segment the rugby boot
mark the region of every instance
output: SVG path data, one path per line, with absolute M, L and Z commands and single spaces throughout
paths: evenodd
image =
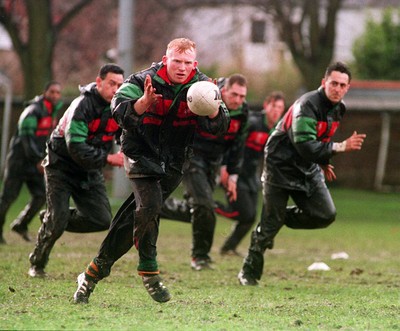
M 32 265 L 29 270 L 28 273 L 29 276 L 33 278 L 43 278 L 47 277 L 47 275 L 43 268 L 37 267 L 39 266 Z
M 29 242 L 33 241 L 32 240 L 29 234 L 27 226 L 20 224 L 18 220 L 16 220 L 12 222 L 10 226 L 12 231 L 20 235 L 25 241 Z
M 206 270 L 212 270 L 214 269 L 211 265 L 212 262 L 210 258 L 192 258 L 191 262 L 191 266 L 193 270 L 197 271 Z
M 240 285 L 245 286 L 257 286 L 258 284 L 258 282 L 255 278 L 248 274 L 244 273 L 244 272 L 245 271 L 241 270 L 238 275 L 238 278 Z
M 95 287 L 95 282 L 87 279 L 86 280 L 85 273 L 81 273 L 77 278 L 77 281 L 78 287 L 73 297 L 74 303 L 80 304 L 88 304 L 90 295 L 93 291 Z
M 154 300 L 161 303 L 169 301 L 171 298 L 171 296 L 168 290 L 164 284 L 162 282 L 162 278 L 158 275 L 153 275 L 149 276 L 142 276 L 142 280 L 145 287 L 147 291 L 152 298 Z

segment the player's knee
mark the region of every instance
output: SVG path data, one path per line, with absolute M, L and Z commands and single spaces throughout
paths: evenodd
M 103 230 L 107 230 L 109 228 L 112 218 L 112 216 L 111 211 L 103 211 L 105 212 L 98 216 L 97 215 L 95 223 L 98 223 L 100 228 Z
M 323 216 L 320 221 L 320 227 L 323 228 L 327 227 L 335 221 L 336 217 L 336 209 L 332 209 L 332 210 L 326 212 Z

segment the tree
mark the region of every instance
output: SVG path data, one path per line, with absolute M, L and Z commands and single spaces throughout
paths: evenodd
M 53 71 L 62 73 L 61 77 L 67 81 L 80 80 L 94 74 L 92 65 L 97 66 L 96 60 L 109 49 L 116 46 L 113 33 L 116 34 L 115 15 L 112 19 L 114 23 L 110 25 L 110 14 L 105 22 L 97 17 L 104 17 L 97 11 L 118 6 L 118 1 L 97 0 L 93 5 L 89 15 L 81 15 L 74 21 L 80 23 L 75 26 L 68 23 L 94 0 L 0 0 L 0 20 L 10 35 L 15 51 L 19 57 L 24 78 L 25 96 L 30 97 L 40 92 L 45 82 L 53 78 Z M 343 0 L 201 0 L 136 0 L 135 27 L 135 60 L 139 66 L 161 56 L 165 46 L 173 33 L 174 24 L 179 24 L 179 13 L 186 8 L 228 5 L 248 5 L 255 6 L 271 15 L 280 33 L 282 40 L 287 44 L 296 65 L 301 73 L 307 89 L 314 89 L 319 83 L 326 67 L 332 59 L 334 49 L 336 16 Z M 54 55 L 62 59 L 62 63 L 54 62 Z M 100 28 L 94 28 L 94 24 L 103 24 Z M 83 30 L 82 26 L 87 25 L 87 21 L 92 23 Z
M 272 17 L 282 40 L 288 47 L 295 63 L 302 75 L 305 87 L 310 90 L 319 85 L 326 68 L 332 60 L 334 51 L 336 32 L 336 22 L 337 14 L 342 4 L 343 0 L 233 0 L 205 0 L 201 1 L 191 0 L 159 0 L 164 3 L 168 2 L 168 6 L 178 9 L 209 6 L 233 5 L 238 6 L 242 5 L 255 6 L 261 9 Z
M 353 44 L 353 53 L 355 60 L 354 66 L 356 70 L 358 77 L 364 79 L 377 79 L 398 80 L 400 76 L 400 24 L 398 20 L 394 20 L 394 12 L 391 8 L 387 8 L 383 13 L 381 22 L 376 22 L 370 17 L 367 21 L 365 31 Z M 400 15 L 400 11 L 398 11 L 398 16 Z
M 164 54 L 166 45 L 170 40 L 174 33 L 176 25 L 179 24 L 179 1 L 175 0 L 136 0 L 135 27 L 135 32 L 136 30 L 134 45 L 135 61 L 138 66 L 148 66 L 149 62 L 157 60 Z
M 342 0 L 332 0 L 328 1 L 312 0 L 271 0 L 267 6 L 264 6 L 264 10 L 272 15 L 275 23 L 279 31 L 281 39 L 286 43 L 290 51 L 294 61 L 302 75 L 305 87 L 309 90 L 315 89 L 320 83 L 326 68 L 330 63 L 333 57 L 336 33 L 335 32 L 337 14 L 342 4 Z
M 0 3 L 0 22 L 8 32 L 12 41 L 14 49 L 19 57 L 24 78 L 25 93 L 25 97 L 29 98 L 41 93 L 45 83 L 53 78 L 53 72 L 52 67 L 54 48 L 59 34 L 78 13 L 85 7 L 90 4 L 93 0 L 77 0 L 72 6 L 69 2 L 69 8 L 58 16 L 54 15 L 52 6 L 53 0 L 2 0 Z

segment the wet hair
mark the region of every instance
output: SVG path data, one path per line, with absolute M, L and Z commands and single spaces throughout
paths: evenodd
M 100 68 L 98 75 L 101 79 L 105 79 L 106 75 L 111 72 L 112 73 L 124 75 L 124 71 L 121 67 L 116 64 L 112 63 L 107 63 Z
M 57 85 L 61 86 L 61 85 L 58 81 L 54 80 L 53 80 L 46 82 L 46 84 L 44 86 L 44 90 L 45 92 L 49 90 L 53 85 Z
M 196 51 L 196 43 L 191 40 L 187 38 L 176 38 L 169 42 L 169 43 L 167 46 L 167 52 L 173 49 L 176 49 L 178 52 L 183 53 L 191 50 Z
M 246 77 L 241 74 L 236 73 L 238 74 L 233 74 L 227 78 L 225 86 L 229 89 L 232 85 L 236 84 L 247 87 L 247 81 Z
M 274 91 L 269 94 L 269 95 L 265 97 L 264 102 L 268 103 L 275 102 L 279 100 L 283 100 L 285 103 L 285 98 L 283 92 L 279 91 Z
M 333 71 L 336 71 L 347 74 L 349 78 L 349 83 L 351 80 L 352 76 L 350 71 L 348 67 L 343 63 L 338 61 L 338 62 L 333 63 L 327 67 L 325 74 L 325 78 L 329 77 Z

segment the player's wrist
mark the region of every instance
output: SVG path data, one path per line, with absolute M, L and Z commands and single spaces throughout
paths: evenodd
M 236 183 L 237 183 L 238 178 L 238 174 L 230 174 L 228 180 L 229 178 L 229 181 Z
M 345 141 L 341 142 L 334 142 L 332 148 L 333 151 L 337 153 L 341 152 L 345 152 L 346 150 L 346 148 L 347 142 Z
M 136 113 L 140 115 L 144 113 L 148 107 L 148 104 L 144 97 L 145 96 L 141 96 L 134 104 L 133 107 L 136 112 Z

